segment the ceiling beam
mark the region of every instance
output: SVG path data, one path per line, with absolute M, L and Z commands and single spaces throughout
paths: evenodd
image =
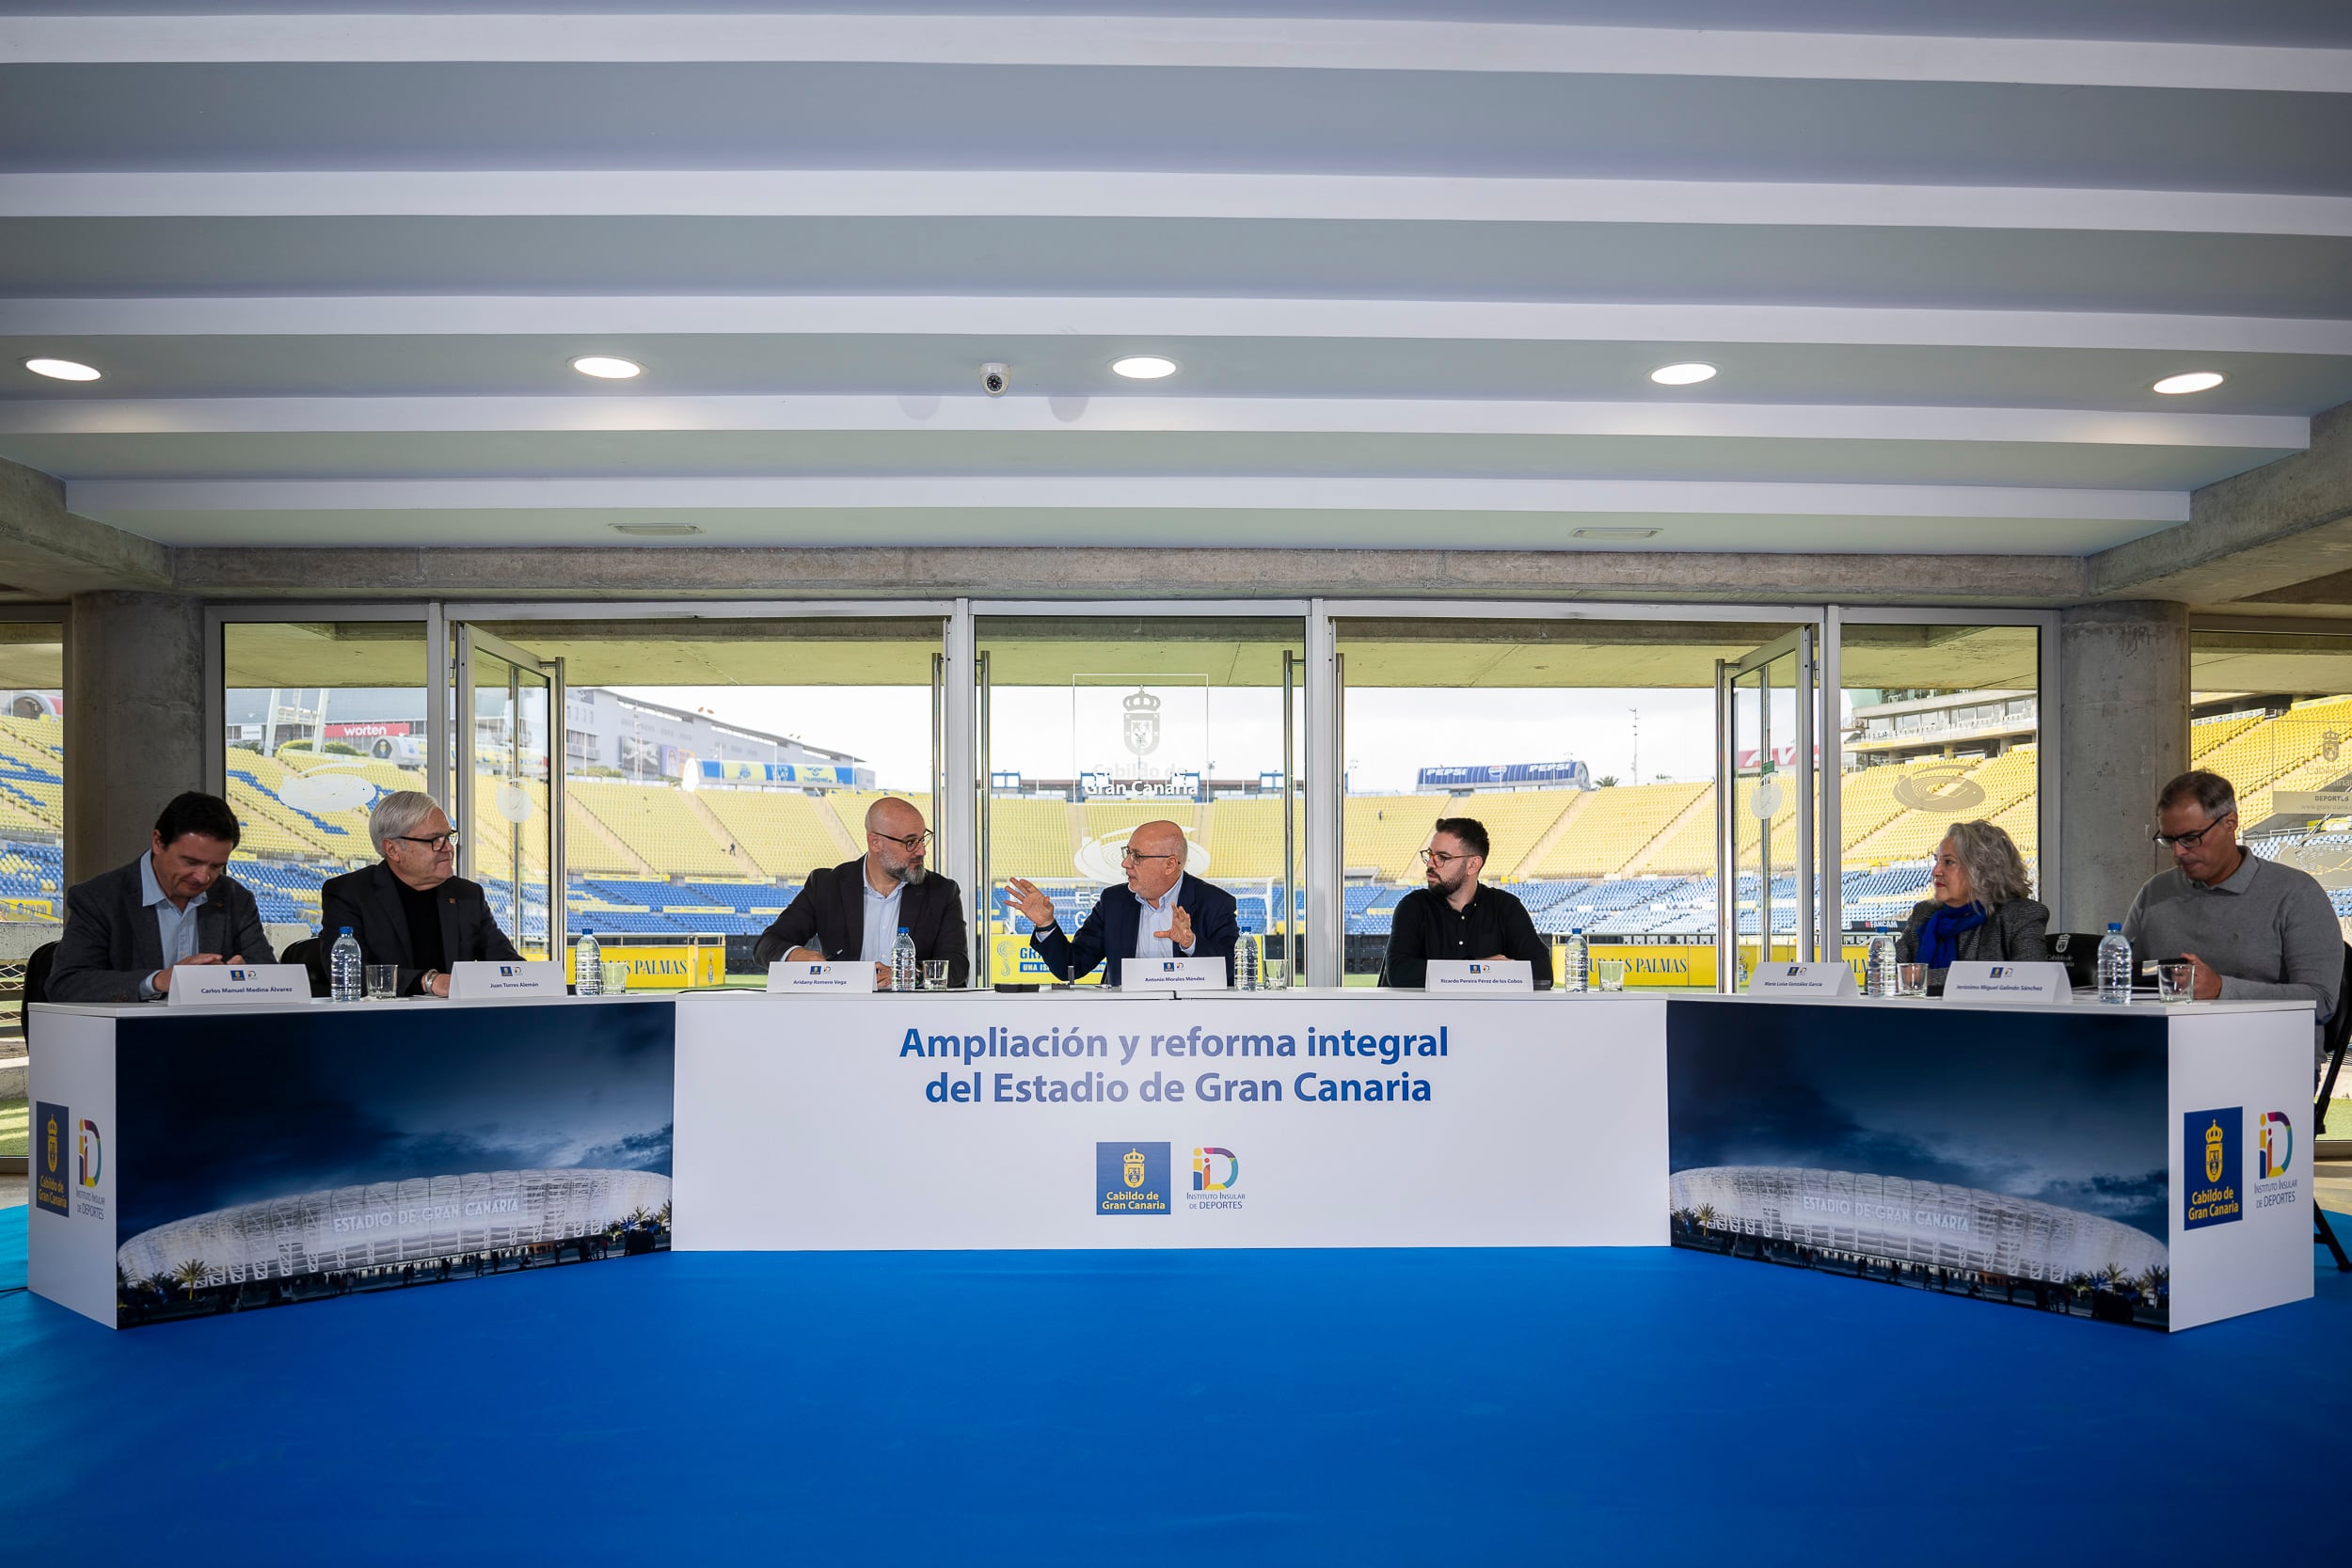
M 309 336 L 720 335 L 1029 336 L 1674 342 L 2105 350 L 2162 350 L 2352 356 L 2352 321 L 2169 313 L 1689 303 L 1674 304 L 1405 299 L 794 294 L 384 294 L 0 299 L 0 336 Z
M 1550 225 L 1668 225 L 1899 228 L 2352 237 L 2352 197 L 1977 185 L 1116 171 L 879 170 L 358 170 L 0 173 L 0 219 L 455 216 L 1049 217 Z
M 68 501 L 77 511 L 98 515 L 163 513 L 548 511 L 689 515 L 697 510 L 858 510 L 951 509 L 1172 511 L 1506 513 L 1968 519 L 2081 519 L 2161 525 L 2187 520 L 2188 498 L 2180 492 L 2050 487 L 1817 483 L 1529 479 L 1490 477 L 919 475 L 866 476 L 244 480 L 95 480 L 72 483 Z
M 1002 398 L 820 394 L 698 396 L 575 395 L 0 400 L 0 436 L 135 436 L 149 435 L 319 433 L 941 432 L 1000 434 L 1332 434 L 1993 443 L 2300 451 L 2309 441 L 2309 421 L 2301 416 L 1993 407 L 1449 399 L 1105 396 Z
M 2192 494 L 2186 523 L 2089 556 L 2091 588 L 2102 597 L 2164 598 L 2217 606 L 2265 595 L 2352 568 L 2352 403 L 2315 417 L 2309 450 L 2200 488 Z
M 0 458 L 0 593 L 21 597 L 63 598 L 81 592 L 113 588 L 167 587 L 171 578 L 171 552 L 156 543 L 68 512 L 62 483 L 31 468 Z
M 175 552 L 176 583 L 182 590 L 223 597 L 358 597 L 396 595 L 638 599 L 778 597 L 1244 598 L 1276 594 L 1392 598 L 1653 599 L 1662 602 L 1915 603 L 2046 606 L 2082 597 L 2082 562 L 2073 557 L 1617 552 L 1135 548 L 636 548 L 602 546 L 578 549 L 196 548 Z
M 2352 92 L 2352 51 L 2188 42 L 1903 36 L 1457 21 L 1158 16 L 575 14 L 91 15 L 0 18 L 0 58 L 36 65 L 479 62 L 771 62 L 1540 73 L 2010 84 L 2277 92 Z

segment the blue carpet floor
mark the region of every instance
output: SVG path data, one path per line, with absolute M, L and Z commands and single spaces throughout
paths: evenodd
M 1661 1248 L 1654 1251 L 1217 1252 L 1135 1254 L 663 1255 L 111 1333 L 23 1291 L 0 1299 L 0 1563 L 297 1561 L 1138 1563 L 2044 1561 L 2293 1561 L 2341 1538 L 2328 1438 L 2352 1410 L 2352 1277 L 2321 1273 L 2318 1300 L 2172 1337 Z M 23 1283 L 24 1210 L 0 1212 L 0 1287 Z

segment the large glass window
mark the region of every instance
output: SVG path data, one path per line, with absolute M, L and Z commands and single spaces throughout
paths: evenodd
M 908 798 L 934 827 L 936 665 L 944 644 L 938 617 L 504 620 L 468 626 L 563 676 L 564 848 L 570 938 L 593 928 L 609 959 L 627 957 L 634 987 L 764 983 L 752 945 L 814 870 L 863 854 L 865 811 L 882 793 Z M 491 667 L 497 689 L 484 694 L 501 715 L 519 689 L 522 743 L 479 708 L 485 800 L 520 767 L 518 810 L 546 802 L 532 759 L 551 752 L 554 720 L 540 716 L 528 682 L 515 689 L 511 660 Z M 519 859 L 527 887 L 539 843 L 520 825 L 510 834 L 477 802 L 482 851 L 509 876 Z
M 1790 629 L 1763 622 L 1347 619 L 1338 626 L 1344 686 L 1343 747 L 1347 764 L 1343 828 L 1349 984 L 1375 982 L 1398 901 L 1425 879 L 1419 858 L 1438 816 L 1474 816 L 1486 826 L 1492 845 L 1482 880 L 1505 886 L 1527 906 L 1539 932 L 1556 940 L 1581 927 L 1598 955 L 1627 958 L 1629 984 L 1709 989 L 1716 983 L 1718 818 L 1716 806 L 1718 663 L 1735 663 Z M 1744 908 L 1755 920 L 1754 888 Z
M 36 948 L 57 938 L 63 914 L 62 841 L 64 825 L 63 626 L 56 621 L 0 622 L 0 1166 L 22 1172 L 27 1154 L 27 1105 L 24 1091 L 22 1003 L 24 963 Z
M 424 620 L 321 620 L 230 623 L 222 626 L 224 785 L 244 830 L 230 873 L 253 892 L 276 948 L 315 934 L 320 921 L 320 888 L 325 879 L 377 860 L 366 825 L 374 799 L 389 790 L 433 788 L 426 777 L 429 652 Z
M 999 985 L 1036 984 L 1051 978 L 1029 946 L 1030 922 L 1006 908 L 1002 894 L 1011 877 L 1033 882 L 1052 900 L 1064 928 L 1076 930 L 1102 887 L 1123 879 L 1120 856 L 1136 827 L 1153 819 L 1174 820 L 1187 839 L 1187 870 L 1236 895 L 1243 932 L 1262 938 L 1263 952 L 1290 979 L 1289 961 L 1303 950 L 1305 819 L 1300 790 L 1291 787 L 1292 759 L 1303 746 L 1303 624 L 1295 617 L 981 617 L 975 629 L 984 670 L 985 736 L 991 781 L 982 815 L 990 914 L 991 980 Z
M 2325 633 L 2199 630 L 2191 635 L 2190 766 L 2219 773 L 2236 786 L 2241 834 L 2257 854 L 2306 869 L 2328 889 L 2348 938 L 2352 938 L 2352 636 Z
M 1851 933 L 1898 924 L 1930 893 L 1933 852 L 1954 822 L 1986 820 L 2009 835 L 2040 885 L 2040 628 L 2030 626 L 1848 624 L 1843 627 L 1836 768 L 1839 784 L 1842 926 Z

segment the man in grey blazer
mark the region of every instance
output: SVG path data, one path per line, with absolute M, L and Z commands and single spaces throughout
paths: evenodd
M 175 969 L 193 965 L 277 961 L 249 891 L 224 873 L 242 832 L 229 802 L 210 795 L 187 791 L 170 801 L 154 825 L 150 850 L 133 863 L 76 885 L 67 894 L 67 917 L 48 981 L 48 1000 L 59 1003 L 130 1003 L 167 997 Z
M 429 795 L 405 789 L 384 794 L 371 810 L 369 833 L 382 859 L 378 864 L 328 879 L 322 887 L 322 941 L 318 962 L 325 964 L 342 927 L 351 927 L 365 964 L 395 964 L 398 995 L 447 997 L 450 984 L 449 966 L 462 960 L 521 961 L 520 955 L 495 921 L 481 884 L 453 875 L 455 838 L 446 814 Z

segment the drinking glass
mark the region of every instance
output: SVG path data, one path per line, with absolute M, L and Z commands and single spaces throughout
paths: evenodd
M 605 958 L 600 960 L 603 995 L 625 995 L 628 988 L 630 963 L 627 958 Z
M 1930 968 L 1922 962 L 1898 964 L 1898 990 L 1900 996 L 1908 998 L 1923 998 L 1927 994 Z
M 396 998 L 398 992 L 398 967 L 393 964 L 370 964 L 365 966 L 365 977 L 366 994 L 370 1000 L 385 1000 Z
M 1623 992 L 1627 970 L 1627 961 L 1619 958 L 1606 958 L 1596 961 L 1594 968 L 1597 989 L 1602 992 Z
M 929 990 L 943 990 L 948 988 L 948 975 L 949 960 L 946 958 L 931 958 L 921 960 L 920 988 Z
M 1285 983 L 1284 978 L 1286 960 L 1279 958 L 1265 958 L 1261 960 L 1260 985 L 1263 990 L 1283 989 Z
M 2156 964 L 2160 1000 L 2167 1004 L 2193 1001 L 2194 965 L 2186 961 L 2163 960 Z

